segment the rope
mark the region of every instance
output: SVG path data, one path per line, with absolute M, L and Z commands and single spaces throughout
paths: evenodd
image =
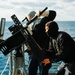
M 10 57 L 9 57 L 3 70 L 1 74 L 2 75 L 3 75 L 4 72 L 7 66 L 10 59 Z

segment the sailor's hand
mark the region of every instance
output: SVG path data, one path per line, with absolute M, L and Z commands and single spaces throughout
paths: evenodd
M 50 59 L 48 58 L 44 59 L 42 62 L 44 65 L 45 66 L 50 63 L 51 63 Z
M 41 11 L 38 12 L 40 13 L 36 16 L 41 17 L 39 16 L 47 17 L 49 15 L 49 11 L 50 10 L 46 11 L 42 14 L 40 16 Z
M 40 13 L 42 12 L 40 10 L 37 15 L 39 17 L 41 17 Z

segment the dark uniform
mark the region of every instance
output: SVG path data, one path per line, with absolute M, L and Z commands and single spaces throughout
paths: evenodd
M 56 12 L 52 10 L 50 10 L 49 13 L 50 14 L 46 17 L 42 18 L 40 23 L 36 25 L 35 26 L 34 30 L 33 31 L 33 35 L 32 35 L 37 43 L 38 43 L 43 50 L 46 49 L 48 49 L 49 41 L 49 37 L 46 35 L 45 30 L 45 24 L 49 21 L 54 20 L 56 16 Z M 33 54 L 32 59 L 29 66 L 29 75 L 37 75 L 37 71 L 39 63 L 37 59 L 36 59 L 34 55 Z M 41 75 L 48 75 L 48 70 L 50 69 L 51 65 L 51 63 L 45 66 L 42 64 L 41 73 Z M 40 67 L 41 67 L 41 66 L 40 65 Z
M 75 75 L 75 41 L 73 39 L 68 33 L 64 32 L 58 31 L 58 27 L 57 23 L 52 21 L 53 22 L 49 22 L 46 24 L 49 28 L 49 29 L 47 33 L 51 38 L 49 46 L 49 48 L 48 52 L 49 50 L 48 54 L 51 61 L 53 61 L 54 59 L 55 62 L 62 61 L 65 63 L 64 68 L 66 67 L 68 71 L 66 72 L 65 70 L 65 74 L 64 74 L 62 75 L 70 75 Z M 54 53 L 54 57 L 53 55 L 51 59 L 51 55 L 49 53 L 49 52 L 53 52 Z M 63 74 L 61 70 L 60 74 L 58 72 L 57 75 L 61 75 Z

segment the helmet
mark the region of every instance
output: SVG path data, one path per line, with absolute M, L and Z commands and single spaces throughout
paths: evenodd
M 56 11 L 52 10 L 50 10 L 49 13 L 49 20 L 51 21 L 55 19 L 56 15 Z
M 48 35 L 54 38 L 55 37 L 56 37 L 58 33 L 58 28 L 59 30 L 58 25 L 55 21 L 50 21 L 46 23 L 45 28 L 46 26 L 50 28 L 49 29 L 47 32 Z
M 31 11 L 28 15 L 29 16 L 34 17 L 36 13 L 35 11 Z

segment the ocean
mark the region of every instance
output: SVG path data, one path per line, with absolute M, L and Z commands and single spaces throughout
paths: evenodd
M 59 25 L 59 29 L 60 31 L 64 31 L 70 34 L 72 37 L 75 37 L 75 21 L 57 21 L 58 25 Z M 1 75 L 2 71 L 4 70 L 5 67 L 7 68 L 5 70 L 2 75 L 8 75 L 9 74 L 9 66 L 11 65 L 9 63 L 7 64 L 7 61 L 9 57 L 9 55 L 5 56 L 2 54 L 2 52 L 0 52 L 0 75 Z M 13 21 L 6 21 L 6 24 L 5 24 L 4 39 L 6 39 L 9 38 L 11 35 L 10 31 L 8 29 L 10 26 L 14 24 Z M 61 62 L 55 63 L 53 64 L 52 68 L 50 69 L 50 72 L 56 72 L 57 69 L 57 66 L 56 65 L 59 65 Z M 29 57 L 27 53 L 25 53 L 25 62 L 27 66 L 29 62 Z M 26 66 L 26 71 L 29 68 Z M 7 65 L 7 66 L 6 66 Z

